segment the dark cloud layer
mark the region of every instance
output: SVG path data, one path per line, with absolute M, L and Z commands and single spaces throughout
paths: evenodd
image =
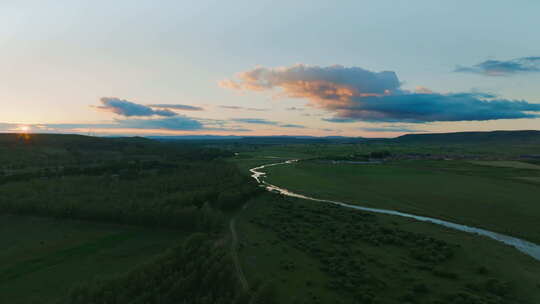
M 331 118 L 323 118 L 322 120 L 324 121 L 336 123 L 350 123 L 357 122 L 357 119 L 351 118 L 333 117 Z
M 133 119 L 117 120 L 118 126 L 123 128 L 144 129 L 153 129 L 176 130 L 198 130 L 203 129 L 203 125 L 198 121 L 194 119 L 187 117 L 178 115 L 178 116 L 156 119 Z
M 281 124 L 280 127 L 285 128 L 305 128 L 305 126 L 296 124 Z
M 483 75 L 488 76 L 506 76 L 515 74 L 519 73 L 532 72 L 540 72 L 540 57 L 524 57 L 505 61 L 493 60 L 487 60 L 472 66 L 458 66 L 455 70 L 455 72 L 459 72 L 474 73 Z
M 196 119 L 181 115 L 166 109 L 154 109 L 149 106 L 138 104 L 133 102 L 112 97 L 104 97 L 100 99 L 102 105 L 95 108 L 114 113 L 128 118 L 116 119 L 108 123 L 88 124 L 71 124 L 67 123 L 59 124 L 52 124 L 32 125 L 32 127 L 41 130 L 54 130 L 63 131 L 87 129 L 138 129 L 161 130 L 170 130 L 174 131 L 183 130 L 187 131 L 196 130 L 201 130 L 205 128 L 200 119 Z M 165 105 L 169 108 L 186 107 L 183 105 Z M 163 105 L 151 105 L 157 107 L 166 107 Z
M 497 98 L 493 95 L 481 93 L 464 93 L 442 94 L 425 89 L 417 92 L 409 92 L 401 88 L 401 83 L 394 72 L 373 72 L 357 67 L 350 68 L 341 66 L 322 67 L 301 65 L 295 65 L 291 67 L 277 68 L 267 68 L 261 67 L 239 74 L 237 80 L 227 80 L 220 83 L 225 87 L 240 90 L 264 91 L 279 88 L 286 97 L 307 98 L 310 106 L 332 112 L 335 117 L 325 120 L 333 122 L 369 121 L 374 122 L 406 122 L 415 123 L 441 121 L 479 121 L 503 119 L 536 118 L 540 109 L 540 104 Z
M 353 119 L 365 121 L 408 122 L 415 123 L 441 121 L 481 121 L 503 119 L 536 118 L 539 114 L 533 114 L 529 112 L 540 112 L 540 105 L 526 102 L 492 98 L 485 98 L 485 94 L 466 93 L 452 94 L 422 94 L 413 93 L 409 94 L 376 96 L 352 100 L 351 104 L 344 107 L 334 107 L 337 118 Z
M 173 117 L 146 119 L 131 118 L 127 119 L 117 119 L 109 123 L 65 123 L 29 125 L 33 130 L 77 130 L 86 129 L 90 130 L 97 129 L 145 129 L 168 130 L 178 131 L 181 130 L 188 131 L 205 129 L 202 123 L 194 119 L 187 117 L 178 115 Z M 18 124 L 5 124 L 0 123 L 0 130 L 8 130 L 18 128 Z
M 168 117 L 177 115 L 175 112 L 165 109 L 153 109 L 150 107 L 114 97 L 104 97 L 100 99 L 102 106 L 97 106 L 98 109 L 111 112 L 123 116 L 128 117 L 137 116 L 141 117 L 150 116 L 163 116 Z
M 180 104 L 152 104 L 147 106 L 154 108 L 171 109 L 177 110 L 194 111 L 202 111 L 205 109 L 204 108 L 197 106 L 186 105 Z
M 184 105 L 174 104 L 158 104 L 147 106 L 124 100 L 117 98 L 109 98 L 105 97 L 100 99 L 102 106 L 96 106 L 101 110 L 110 112 L 126 117 L 103 123 L 68 123 L 46 124 L 24 124 L 24 126 L 29 127 L 32 132 L 75 132 L 101 130 L 129 129 L 179 131 L 196 131 L 200 130 L 215 131 L 245 132 L 251 130 L 243 128 L 228 127 L 228 121 L 207 119 L 193 118 L 178 114 L 172 111 L 162 108 L 167 108 L 189 110 L 202 110 L 202 108 Z M 0 122 L 0 131 L 18 131 L 22 125 L 9 123 L 4 123 Z M 257 123 L 257 119 L 253 119 L 252 123 Z

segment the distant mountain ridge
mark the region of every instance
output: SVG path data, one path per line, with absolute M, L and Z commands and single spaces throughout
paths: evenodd
M 524 143 L 540 143 L 540 131 L 534 130 L 521 130 L 517 131 L 498 131 L 476 132 L 435 133 L 423 134 L 407 134 L 393 139 L 391 140 L 400 143 L 479 143 L 511 143 L 515 142 Z
M 367 138 L 361 137 L 327 136 L 322 137 L 299 135 L 251 136 L 221 135 L 196 135 L 129 137 L 99 137 L 71 134 L 29 134 L 28 139 L 23 141 L 34 143 L 58 145 L 59 144 L 97 144 L 124 143 L 128 144 L 143 143 L 148 143 L 153 140 L 160 141 L 221 141 L 251 143 L 280 143 L 284 144 L 291 143 L 356 143 L 369 141 L 378 142 L 409 143 L 425 144 L 430 143 L 444 144 L 477 143 L 540 144 L 540 130 L 520 130 L 516 131 L 500 131 L 468 132 L 408 134 L 393 138 Z M 25 134 L 17 133 L 0 133 L 0 144 L 7 144 L 19 142 L 25 138 Z
M 307 143 L 355 143 L 367 140 L 366 138 L 358 137 L 331 136 L 319 137 L 315 136 L 293 135 L 257 136 L 244 136 L 222 135 L 183 135 L 179 136 L 148 136 L 147 138 L 160 141 L 186 141 L 209 142 L 217 142 L 219 141 L 252 144 L 284 144 Z
M 349 142 L 378 141 L 400 143 L 494 143 L 498 142 L 505 143 L 540 143 L 540 130 L 519 130 L 517 131 L 493 131 L 471 132 L 433 133 L 429 133 L 417 134 L 419 133 L 408 134 L 393 138 L 371 138 L 357 137 L 335 136 L 324 136 L 322 137 L 298 135 L 300 136 L 288 135 L 260 136 L 195 135 L 169 136 L 150 136 L 147 138 L 158 140 L 228 140 L 244 142 L 258 142 L 275 143 L 280 142 L 284 143 L 307 142 Z

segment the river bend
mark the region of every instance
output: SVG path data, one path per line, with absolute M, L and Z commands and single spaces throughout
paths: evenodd
M 450 222 L 440 219 L 406 213 L 393 210 L 364 207 L 357 205 L 353 205 L 338 201 L 315 198 L 293 192 L 289 190 L 270 184 L 262 179 L 266 176 L 265 172 L 259 171 L 271 166 L 284 165 L 293 163 L 299 160 L 287 160 L 287 161 L 263 165 L 250 169 L 251 175 L 256 181 L 265 187 L 268 191 L 275 192 L 291 197 L 299 198 L 309 200 L 329 203 L 343 207 L 370 212 L 398 216 L 409 218 L 424 222 L 428 222 L 464 232 L 475 234 L 487 237 L 513 247 L 539 261 L 540 261 L 540 246 L 534 243 L 521 239 L 483 229 Z

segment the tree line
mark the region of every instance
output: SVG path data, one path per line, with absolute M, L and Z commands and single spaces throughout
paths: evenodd
M 168 167 L 158 163 L 159 166 L 126 166 L 116 172 L 120 174 L 101 174 L 112 167 L 97 169 L 85 169 L 73 170 L 78 174 L 68 175 L 51 174 L 47 179 L 39 178 L 11 182 L 0 185 L 0 212 L 20 214 L 28 214 L 97 221 L 158 227 L 178 228 L 193 231 L 218 230 L 222 225 L 222 213 L 240 206 L 248 199 L 260 191 L 247 176 L 241 173 L 234 164 L 218 160 L 206 162 L 178 162 Z

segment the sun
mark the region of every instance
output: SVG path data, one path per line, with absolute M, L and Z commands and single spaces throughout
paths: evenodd
M 30 127 L 28 126 L 22 126 L 18 128 L 21 130 L 19 131 L 25 132 L 23 133 L 28 133 L 26 132 L 30 131 Z

